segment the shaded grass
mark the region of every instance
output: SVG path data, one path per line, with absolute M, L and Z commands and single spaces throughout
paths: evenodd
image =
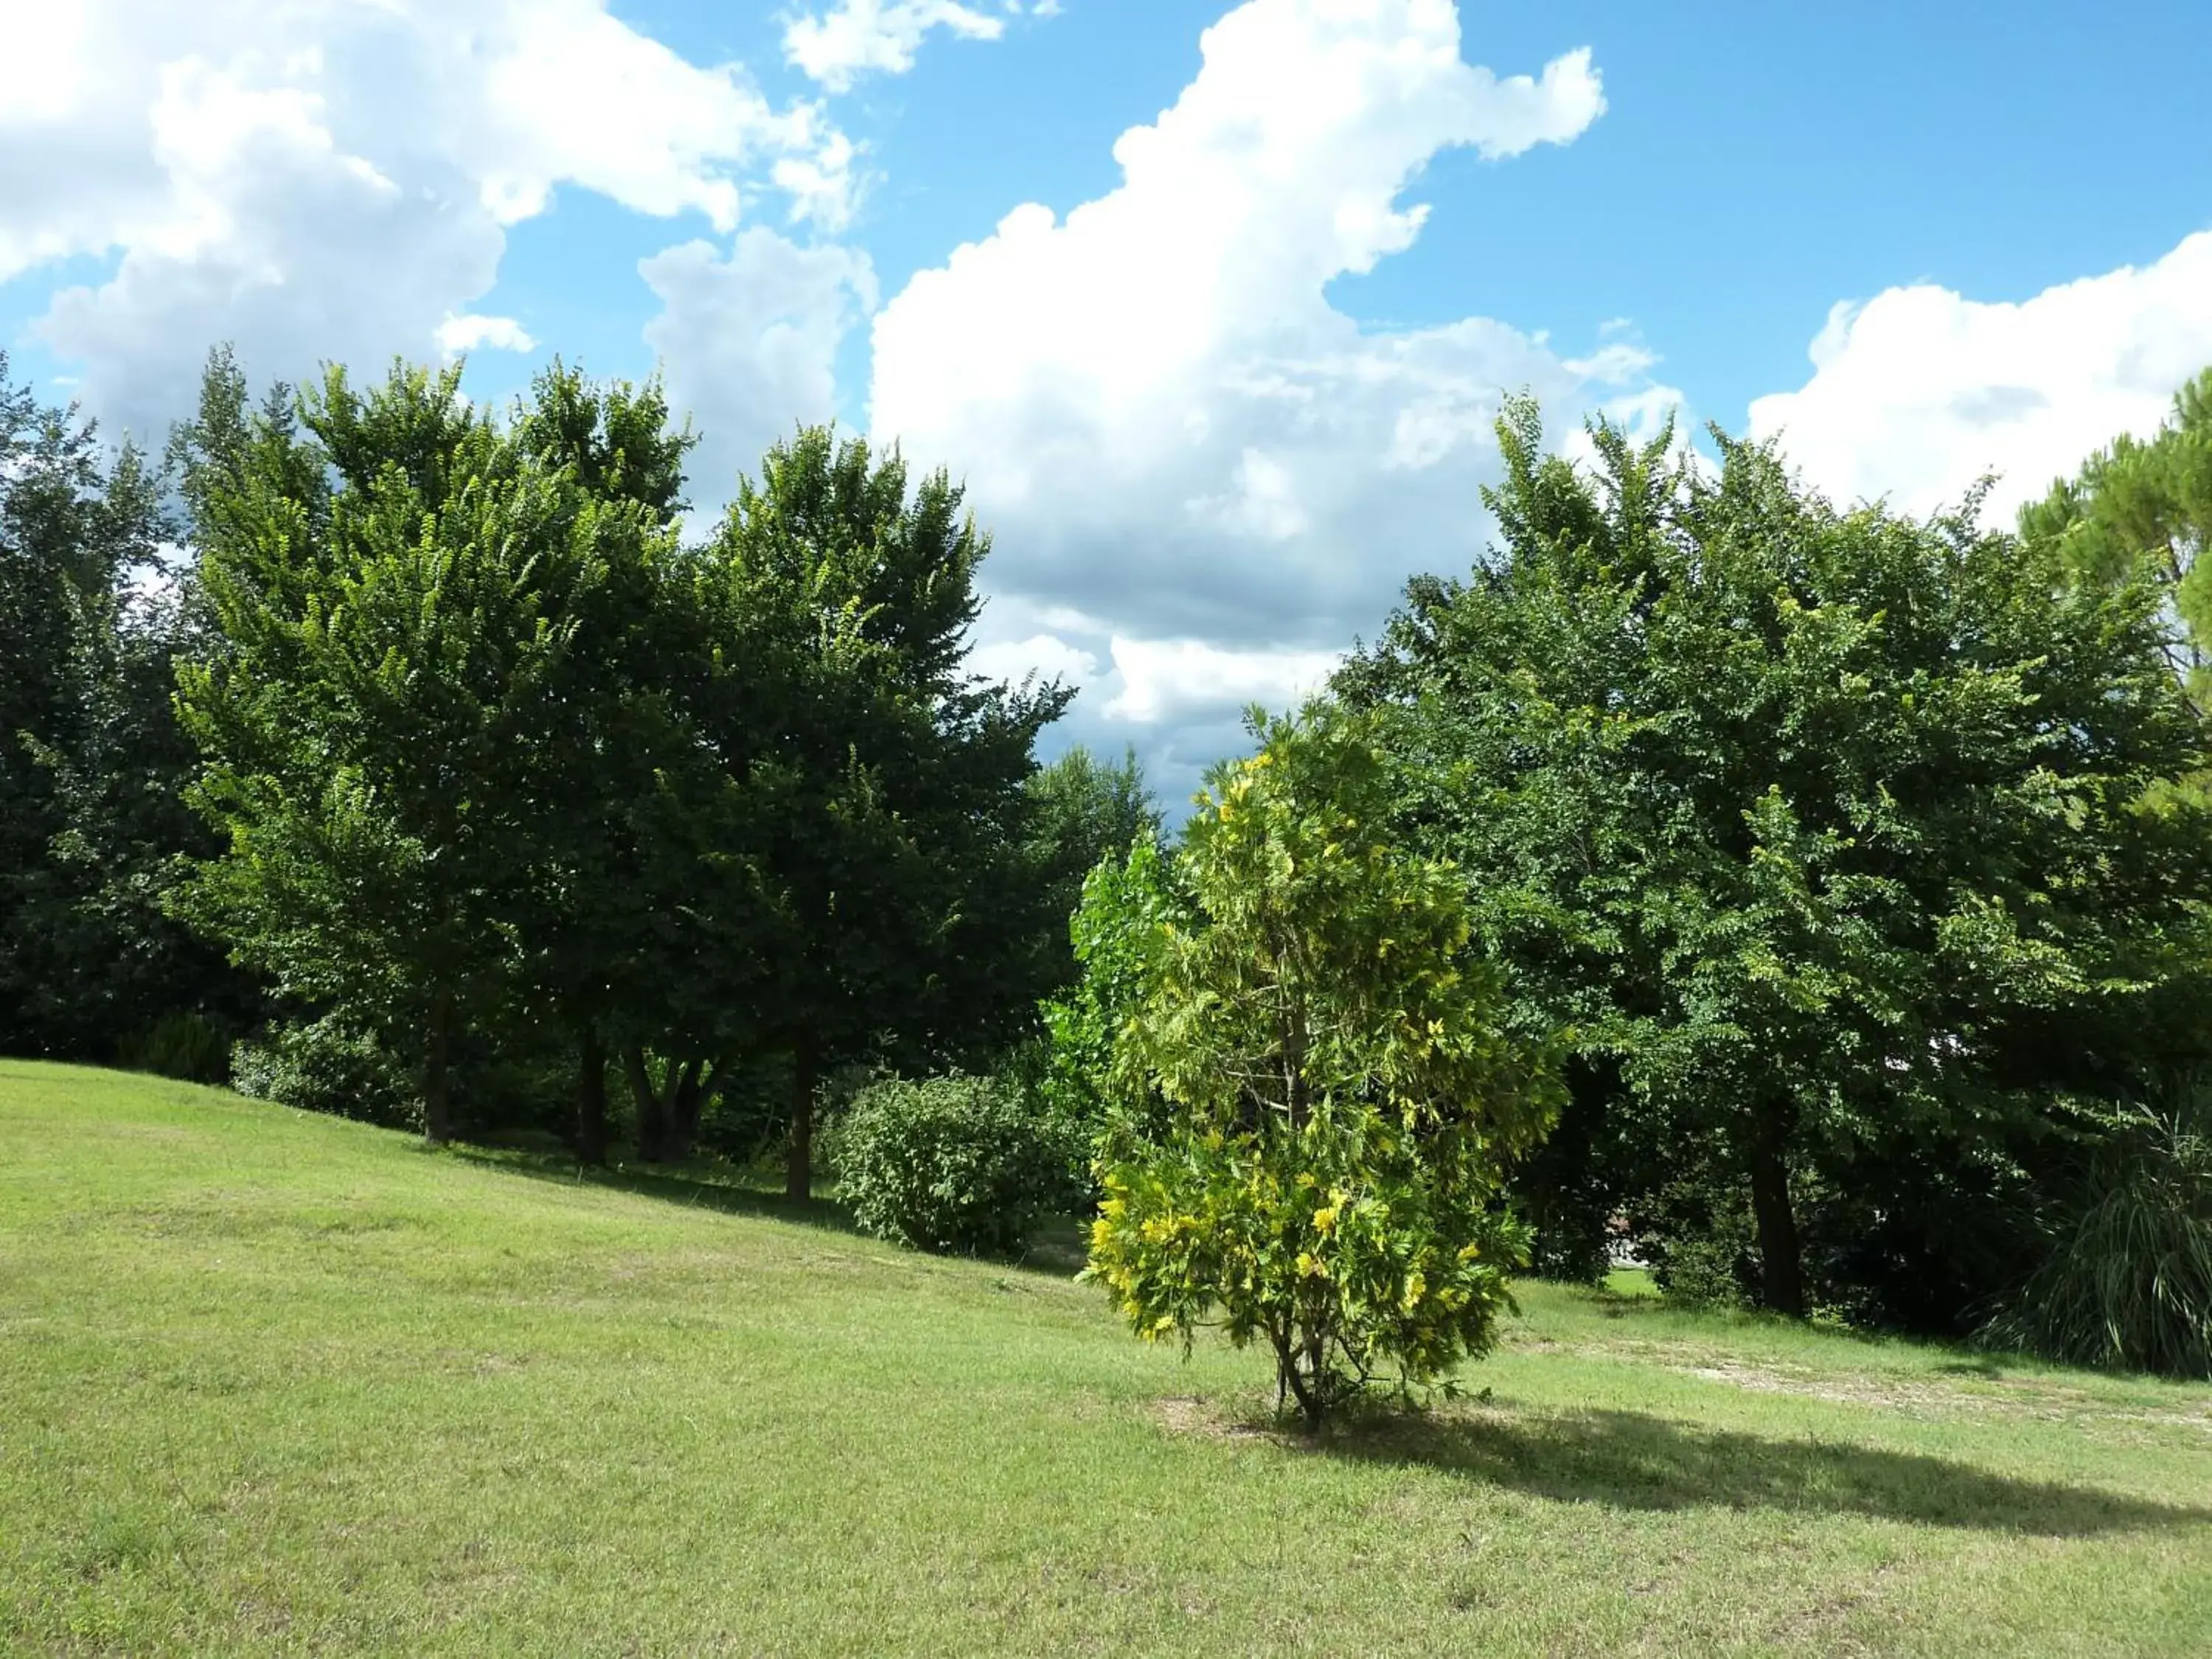
M 1265 1360 L 1203 1345 L 1190 1364 L 1131 1340 L 1066 1273 L 917 1257 L 850 1234 L 835 1208 L 665 1174 L 586 1180 L 542 1156 L 428 1154 L 400 1136 L 155 1079 L 0 1061 L 0 1650 L 36 1652 L 761 1652 L 2200 1653 L 2212 1650 L 2212 1392 L 1674 1309 L 1649 1295 L 1529 1285 L 1501 1352 L 1468 1376 L 1489 1401 L 1349 1422 L 1316 1445 L 1273 1431 Z
M 1402 1421 L 1366 1427 L 1339 1440 L 1336 1449 L 1355 1456 L 1440 1469 L 1491 1487 L 1526 1491 L 1553 1500 L 1667 1510 L 1763 1508 L 1809 1514 L 1856 1514 L 1893 1521 L 2067 1538 L 2212 1521 L 2212 1507 L 2179 1505 L 2083 1486 L 1996 1474 L 1950 1459 L 1860 1444 L 1784 1439 L 1617 1410 L 1583 1410 L 1532 1420 L 1501 1414 L 1499 1420 Z

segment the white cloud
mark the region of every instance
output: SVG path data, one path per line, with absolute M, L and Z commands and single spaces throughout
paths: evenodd
M 450 357 L 480 349 L 490 349 L 526 353 L 535 349 L 536 341 L 514 318 L 471 314 L 449 316 L 437 329 L 437 338 L 441 352 Z
M 1229 716 L 1255 702 L 1276 711 L 1285 710 L 1320 689 L 1341 659 L 1341 653 L 1309 650 L 1224 649 L 1198 641 L 1144 641 L 1115 637 L 1110 647 L 1120 688 L 1103 708 L 1107 715 L 1147 726 L 1191 715 Z
M 788 21 L 783 40 L 787 61 L 832 92 L 846 92 L 859 77 L 870 73 L 902 74 L 912 69 L 923 40 L 933 30 L 942 29 L 959 38 L 994 41 L 1003 34 L 1007 17 L 1022 13 L 1020 0 L 1005 0 L 988 7 L 951 0 L 838 0 L 827 12 L 803 14 Z M 1037 4 L 1030 9 L 1037 15 L 1053 15 L 1057 5 Z
M 969 661 L 972 672 L 986 678 L 1017 684 L 1032 676 L 1042 681 L 1058 680 L 1080 688 L 1100 678 L 1100 663 L 1093 653 L 1073 646 L 1049 633 L 1038 633 L 1019 640 L 1005 640 L 981 644 L 971 652 Z
M 1081 694 L 1046 739 L 1048 750 L 1080 743 L 1102 754 L 1117 757 L 1132 739 L 1141 751 L 1149 781 L 1160 801 L 1177 815 L 1213 762 L 1247 747 L 1243 714 L 1255 702 L 1273 711 L 1286 711 L 1321 687 L 1340 658 L 1335 651 L 1218 646 L 1198 640 L 1145 640 L 1117 635 L 1103 620 L 1060 605 L 1036 605 L 1001 592 L 987 606 L 969 661 L 978 673 L 1013 684 L 1032 673 L 1075 686 Z
M 756 227 L 738 232 L 726 256 L 711 243 L 696 240 L 665 250 L 640 263 L 639 271 L 663 307 L 644 333 L 665 366 L 672 404 L 693 416 L 703 440 L 690 468 L 694 499 L 703 506 L 720 501 L 732 492 L 738 471 L 757 471 L 762 453 L 775 440 L 790 435 L 796 423 L 830 421 L 836 412 L 836 356 L 845 336 L 876 304 L 876 279 L 865 253 L 835 245 L 803 246 L 769 229 Z
M 1809 480 L 1841 501 L 1887 496 L 1894 507 L 1917 514 L 1954 502 L 1986 471 L 2002 475 L 1987 511 L 1997 524 L 2122 431 L 2147 435 L 2160 423 L 2175 388 L 2212 361 L 2212 231 L 2191 236 L 2156 262 L 2054 287 L 2021 302 L 1980 302 L 1932 284 L 1893 289 L 1863 304 L 1838 304 L 1810 348 L 1814 373 L 1803 388 L 1756 399 L 1749 412 L 1753 436 L 1779 435 L 1786 454 Z
M 775 108 L 738 70 L 696 66 L 611 15 L 605 0 L 84 0 L 38 6 L 0 0 L 0 280 L 70 254 L 112 261 L 104 279 L 60 293 L 35 327 L 60 357 L 81 362 L 85 401 L 110 419 L 150 435 L 187 405 L 207 344 L 232 337 L 255 373 L 300 377 L 325 358 L 370 363 L 394 353 L 423 356 L 495 281 L 507 226 L 543 210 L 562 185 L 594 191 L 647 215 L 697 214 L 724 233 L 735 228 L 754 183 L 788 196 L 786 211 L 834 229 L 848 208 L 852 147 L 813 105 Z M 513 346 L 520 326 L 479 343 Z
M 1038 204 L 1015 207 L 990 236 L 915 276 L 873 324 L 872 428 L 963 477 L 997 547 L 986 576 L 1003 601 L 1085 612 L 1099 631 L 1061 637 L 1128 667 L 1111 701 L 1121 719 L 1168 724 L 1206 700 L 1164 689 L 1182 683 L 1273 699 L 1297 677 L 1231 663 L 1311 664 L 1378 626 L 1404 579 L 1415 570 L 1465 568 L 1486 533 L 1478 489 L 1497 470 L 1491 428 L 1504 391 L 1529 386 L 1566 427 L 1595 402 L 1649 388 L 1650 356 L 1606 337 L 1583 359 L 1564 358 L 1544 337 L 1478 317 L 1413 331 L 1370 331 L 1329 302 L 1328 285 L 1411 246 L 1427 215 L 1403 192 L 1438 152 L 1460 146 L 1499 160 L 1580 134 L 1605 108 L 1600 79 L 1587 51 L 1565 52 L 1537 75 L 1501 77 L 1462 58 L 1457 12 L 1449 0 L 1251 0 L 1205 33 L 1200 72 L 1169 111 L 1118 140 L 1119 186 L 1060 217 Z

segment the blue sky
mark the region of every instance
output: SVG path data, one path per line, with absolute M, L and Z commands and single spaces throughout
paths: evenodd
M 0 0 L 0 335 L 20 374 L 143 434 L 179 414 L 207 343 L 234 339 L 254 374 L 298 377 L 319 360 L 471 351 L 471 386 L 498 397 L 555 350 L 600 373 L 663 372 L 708 435 L 694 495 L 708 507 L 775 432 L 833 415 L 963 475 L 998 544 L 980 656 L 996 672 L 1060 672 L 1084 685 L 1071 735 L 1143 750 L 1170 795 L 1235 741 L 1237 705 L 1293 696 L 1356 635 L 1371 634 L 1411 570 L 1462 567 L 1481 545 L 1487 418 L 1504 389 L 1538 389 L 1566 443 L 1589 413 L 1646 424 L 1669 411 L 1780 438 L 1814 483 L 1924 511 L 1998 468 L 2000 511 L 2118 429 L 2154 426 L 2179 379 L 2212 361 L 2212 120 L 2191 70 L 2212 59 L 2212 8 L 2198 3 L 1501 6 L 1433 0 L 818 0 L 775 8 L 688 0 L 305 0 L 277 16 L 253 0 Z

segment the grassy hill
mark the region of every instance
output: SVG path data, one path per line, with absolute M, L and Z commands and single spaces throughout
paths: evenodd
M 517 1160 L 424 1152 L 408 1138 L 153 1079 L 0 1060 L 0 1650 L 14 1652 L 764 1653 L 2203 1654 L 2212 1650 L 2212 1391 L 2012 1364 L 1946 1350 L 1666 1310 L 1654 1299 L 1529 1286 L 1504 1351 L 1468 1378 L 1493 1394 L 1419 1421 L 1354 1425 L 1316 1449 L 1269 1431 L 1265 1359 L 1204 1347 L 1191 1363 L 1129 1340 L 1093 1293 L 1057 1273 L 922 1258 L 713 1188 L 623 1189 Z

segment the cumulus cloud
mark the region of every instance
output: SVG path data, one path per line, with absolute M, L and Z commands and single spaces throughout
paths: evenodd
M 1863 303 L 1838 304 L 1809 349 L 1814 373 L 1802 388 L 1756 399 L 1749 412 L 1753 436 L 1778 436 L 1786 453 L 1809 480 L 1841 500 L 1883 498 L 1913 514 L 1956 502 L 1984 473 L 1999 474 L 1987 512 L 1998 524 L 2121 431 L 2147 436 L 2166 416 L 2174 390 L 2212 360 L 2212 231 L 2191 236 L 2156 262 L 2056 286 L 2021 302 L 1983 302 L 1928 283 L 1890 289 Z
M 1106 715 L 1146 726 L 1193 714 L 1218 715 L 1256 702 L 1278 710 L 1292 705 L 1319 690 L 1341 659 L 1340 652 L 1224 649 L 1197 640 L 1146 641 L 1115 637 L 1109 648 L 1120 687 L 1103 707 Z
M 0 280 L 71 254 L 108 260 L 103 279 L 59 293 L 36 328 L 60 356 L 82 363 L 82 392 L 94 410 L 143 432 L 157 429 L 188 400 L 207 343 L 234 337 L 256 371 L 299 376 L 323 359 L 368 360 L 452 347 L 451 327 L 495 281 L 507 227 L 544 210 L 557 187 L 588 189 L 644 214 L 696 213 L 724 234 L 737 227 L 744 190 L 757 179 L 787 196 L 787 210 L 833 228 L 847 212 L 852 147 L 812 104 L 776 108 L 736 69 L 696 66 L 613 15 L 602 0 L 301 0 L 275 8 L 256 0 L 78 0 L 70 5 L 9 6 L 0 70 Z M 511 347 L 526 335 L 517 323 L 472 342 Z
M 912 69 L 923 40 L 937 29 L 967 40 L 995 40 L 1003 34 L 1007 17 L 1022 13 L 1020 0 L 1000 0 L 996 5 L 981 6 L 954 0 L 840 0 L 826 12 L 801 14 L 787 22 L 783 41 L 788 62 L 832 92 L 846 92 L 857 79 L 870 73 L 902 74 Z M 1058 7 L 1047 0 L 1029 9 L 1036 15 L 1050 15 Z
M 1083 687 L 1098 679 L 1101 669 L 1097 658 L 1048 633 L 1037 633 L 1021 639 L 1001 640 L 978 647 L 969 656 L 971 672 L 984 678 L 1017 684 L 1031 678 Z
M 480 349 L 528 352 L 535 349 L 536 341 L 514 319 L 500 316 L 463 314 L 448 317 L 437 329 L 437 338 L 441 349 L 450 357 Z
M 1565 428 L 1600 402 L 1648 415 L 1673 398 L 1651 385 L 1652 358 L 1617 331 L 1603 331 L 1583 356 L 1563 356 L 1545 336 L 1478 317 L 1415 331 L 1371 331 L 1330 302 L 1328 285 L 1412 246 L 1428 211 L 1405 193 L 1432 156 L 1457 147 L 1502 161 L 1542 143 L 1568 143 L 1603 112 L 1603 87 L 1588 51 L 1566 52 L 1534 75 L 1501 76 L 1464 59 L 1457 11 L 1449 0 L 1250 0 L 1205 32 L 1198 76 L 1160 118 L 1120 137 L 1118 187 L 1061 216 L 1039 204 L 1015 207 L 988 237 L 917 276 L 874 319 L 872 428 L 969 480 L 973 506 L 996 532 L 989 638 L 1034 642 L 1036 617 L 1060 612 L 1051 637 L 1111 669 L 1099 676 L 1081 723 L 1111 718 L 1189 757 L 1190 733 L 1233 744 L 1236 708 L 1253 698 L 1280 704 L 1310 685 L 1355 634 L 1373 631 L 1413 570 L 1465 568 L 1486 534 L 1478 488 L 1497 474 L 1492 426 L 1505 390 L 1532 388 Z
M 670 248 L 641 263 L 639 271 L 662 306 L 644 332 L 665 367 L 672 404 L 691 414 L 703 441 L 690 466 L 695 498 L 708 507 L 732 494 L 739 471 L 756 471 L 762 453 L 775 440 L 790 435 L 796 423 L 828 422 L 836 413 L 836 356 L 844 337 L 876 304 L 874 272 L 864 253 L 836 245 L 801 246 L 770 229 L 757 227 L 739 232 L 727 253 L 702 240 Z

